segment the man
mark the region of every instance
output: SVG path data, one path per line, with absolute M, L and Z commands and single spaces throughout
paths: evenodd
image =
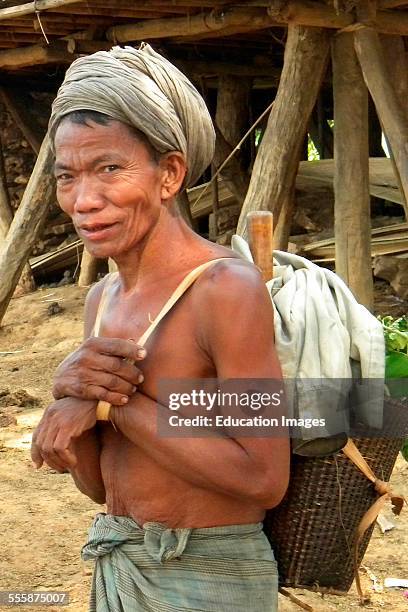
M 54 103 L 49 127 L 56 154 L 55 170 L 59 206 L 70 215 L 88 251 L 95 257 L 112 257 L 119 270 L 91 288 L 85 305 L 85 343 L 61 364 L 54 383 L 54 402 L 45 412 L 33 438 L 32 457 L 38 468 L 45 462 L 58 471 L 69 469 L 79 489 L 97 503 L 107 503 L 107 514 L 97 515 L 82 556 L 96 559 L 90 610 L 115 612 L 141 610 L 176 612 L 184 610 L 269 612 L 277 609 L 277 572 L 273 554 L 260 526 L 266 509 L 280 502 L 288 482 L 288 442 L 286 438 L 176 437 L 157 436 L 157 417 L 170 411 L 157 401 L 160 379 L 255 378 L 273 379 L 281 376 L 273 342 L 272 310 L 268 294 L 257 268 L 234 257 L 231 251 L 200 238 L 184 222 L 176 209 L 176 194 L 197 180 L 212 159 L 215 134 L 203 100 L 185 76 L 147 45 L 138 50 L 128 48 L 96 53 L 73 63 Z M 132 340 L 140 338 L 184 277 L 197 266 L 218 259 L 205 270 L 161 322 L 143 350 Z M 102 415 L 97 405 L 99 399 L 109 402 Z M 95 339 L 95 327 L 101 330 Z

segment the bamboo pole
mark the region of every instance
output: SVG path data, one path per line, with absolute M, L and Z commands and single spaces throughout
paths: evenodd
M 35 2 L 31 2 L 7 8 L 0 9 L 0 21 L 18 18 L 24 15 L 27 15 L 46 10 L 50 10 L 78 2 L 78 0 L 38 0 Z
M 355 48 L 362 70 L 364 79 L 370 92 L 376 107 L 378 116 L 390 143 L 400 178 L 405 201 L 404 211 L 408 220 L 408 208 L 406 203 L 408 199 L 408 117 L 405 111 L 401 106 L 388 71 L 379 37 L 376 31 L 369 27 L 363 27 L 354 33 Z
M 334 215 L 336 272 L 348 285 L 358 301 L 371 310 L 373 309 L 373 284 L 371 264 L 371 239 L 369 173 L 368 106 L 368 94 L 354 48 L 353 34 L 343 33 L 333 38 L 332 49 L 334 106 L 334 184 L 335 200 Z
M 246 233 L 245 222 L 247 213 L 254 210 L 268 210 L 273 211 L 276 225 L 283 206 L 290 206 L 288 199 L 295 181 L 298 165 L 299 152 L 303 144 L 309 118 L 316 100 L 326 66 L 329 50 L 329 36 L 327 31 L 321 29 L 290 25 L 285 49 L 284 64 L 278 90 L 265 132 L 256 157 L 249 187 L 242 209 L 238 225 L 237 232 L 242 235 Z
M 271 19 L 265 9 L 232 7 L 223 9 L 220 13 L 215 11 L 181 18 L 144 20 L 138 22 L 110 27 L 106 32 L 107 39 L 117 43 L 149 39 L 175 37 L 180 36 L 184 37 L 195 36 L 211 32 L 215 33 L 233 27 L 235 28 L 235 33 L 267 28 L 271 25 Z
M 43 228 L 54 192 L 53 166 L 54 160 L 50 145 L 48 135 L 43 142 L 35 165 L 18 210 L 15 215 L 6 238 L 0 249 L 0 276 L 2 280 L 0 287 L 0 323 L 1 323 L 22 271 L 31 251 Z

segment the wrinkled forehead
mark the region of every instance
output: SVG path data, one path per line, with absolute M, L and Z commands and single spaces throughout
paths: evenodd
M 80 110 L 71 112 L 62 117 L 56 128 L 54 139 L 54 150 L 56 155 L 61 152 L 61 147 L 76 148 L 87 145 L 109 153 L 111 149 L 127 151 L 135 146 L 144 148 L 152 160 L 158 161 L 161 155 L 153 148 L 146 134 L 126 123 L 99 112 L 87 110 Z

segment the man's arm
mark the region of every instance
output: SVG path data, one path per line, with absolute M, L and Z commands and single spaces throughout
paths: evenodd
M 113 407 L 111 413 L 115 424 L 127 437 L 159 463 L 182 478 L 198 486 L 231 495 L 235 497 L 249 499 L 266 508 L 275 506 L 281 499 L 287 487 L 289 471 L 289 445 L 287 437 L 267 438 L 166 438 L 157 436 L 157 402 L 137 391 L 125 407 Z M 256 378 L 281 379 L 281 373 L 273 341 L 273 310 L 266 288 L 257 270 L 239 262 L 228 266 L 218 266 L 198 282 L 194 288 L 193 307 L 199 312 L 197 337 L 202 349 L 210 356 L 216 367 L 218 378 L 222 380 L 233 378 Z M 162 415 L 166 418 L 167 407 L 161 407 Z
M 85 432 L 73 442 L 73 451 L 76 457 L 76 466 L 68 468 L 77 487 L 83 494 L 88 496 L 95 502 L 99 504 L 104 504 L 106 500 L 106 494 L 101 472 L 100 463 L 100 443 L 96 428 Z

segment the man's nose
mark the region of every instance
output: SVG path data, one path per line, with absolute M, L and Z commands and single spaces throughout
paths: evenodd
M 98 187 L 93 180 L 84 177 L 78 184 L 75 196 L 75 212 L 82 213 L 88 213 L 92 211 L 101 210 L 104 206 L 104 197 L 102 192 Z

